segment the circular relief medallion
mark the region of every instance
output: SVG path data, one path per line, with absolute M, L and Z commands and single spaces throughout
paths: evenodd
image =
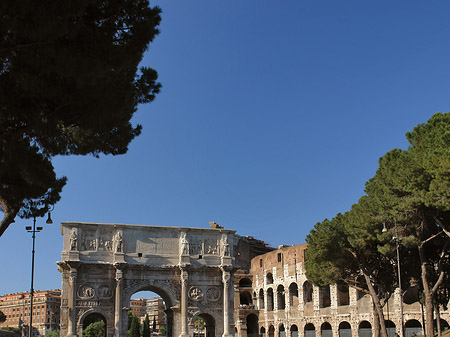
M 105 299 L 110 298 L 112 296 L 112 292 L 109 286 L 107 285 L 101 285 L 98 289 L 98 296 Z
M 89 285 L 81 285 L 78 290 L 78 297 L 81 298 L 86 299 L 90 299 L 94 297 L 95 295 L 95 291 L 93 287 Z
M 192 300 L 199 301 L 203 298 L 203 292 L 200 288 L 196 287 L 191 287 L 189 290 L 189 296 Z
M 220 299 L 220 292 L 219 288 L 215 287 L 209 287 L 206 292 L 206 298 L 210 301 L 216 301 Z

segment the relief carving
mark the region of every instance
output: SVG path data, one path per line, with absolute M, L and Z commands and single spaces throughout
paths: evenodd
M 85 250 L 89 250 L 93 251 L 97 250 L 97 240 L 95 231 L 87 231 L 83 233 L 82 238 L 82 249 Z
M 106 299 L 111 298 L 112 296 L 112 292 L 111 288 L 107 285 L 101 285 L 98 289 L 98 294 L 99 298 Z
M 201 288 L 195 286 L 190 288 L 188 293 L 189 297 L 190 298 L 195 301 L 199 301 L 203 299 L 203 292 Z
M 218 287 L 211 286 L 213 287 L 208 287 L 207 291 L 206 292 L 206 297 L 208 301 L 218 301 L 220 298 L 220 291 Z
M 86 299 L 90 299 L 94 297 L 95 295 L 95 291 L 93 287 L 89 285 L 81 285 L 78 290 L 78 292 L 77 294 L 79 298 Z

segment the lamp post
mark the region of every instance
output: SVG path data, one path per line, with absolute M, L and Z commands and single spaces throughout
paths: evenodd
M 31 277 L 30 299 L 29 322 L 29 336 L 27 337 L 32 337 L 32 333 L 33 311 L 33 307 L 34 285 L 34 271 L 35 249 L 35 242 L 36 234 L 44 229 L 40 226 L 36 227 L 36 216 L 34 216 L 33 219 L 33 226 L 26 226 L 26 228 L 27 232 L 32 233 L 32 254 Z M 48 218 L 46 222 L 48 224 L 52 224 L 53 222 L 51 218 L 51 213 L 49 210 L 48 214 Z
M 399 246 L 400 238 L 398 237 L 397 226 L 396 220 L 394 220 L 394 231 L 395 235 L 392 239 L 395 241 L 396 245 L 396 250 L 397 268 L 398 280 L 398 284 L 400 299 L 400 309 L 401 329 L 400 333 L 401 331 L 400 337 L 404 337 L 404 327 L 403 306 L 403 298 L 401 284 L 401 270 L 400 263 Z M 384 223 L 383 222 L 383 227 L 382 232 L 386 232 L 387 230 Z

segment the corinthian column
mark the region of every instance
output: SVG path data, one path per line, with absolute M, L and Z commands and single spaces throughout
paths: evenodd
M 187 309 L 188 305 L 187 300 L 187 289 L 188 273 L 186 269 L 180 267 L 181 271 L 181 332 L 180 337 L 186 337 L 188 336 L 187 315 Z
M 116 282 L 115 297 L 115 331 L 114 336 L 116 337 L 120 337 L 122 329 L 121 319 L 122 313 L 122 289 L 123 271 L 116 266 L 116 274 L 115 278 Z
M 68 327 L 68 336 L 77 336 L 76 331 L 76 295 L 77 275 L 77 271 L 76 267 L 71 267 L 70 269 L 69 282 L 69 289 L 68 304 L 69 308 Z
M 223 337 L 230 337 L 229 324 L 229 310 L 230 312 L 229 303 L 229 290 L 230 276 L 230 272 L 224 269 L 222 269 L 222 281 L 224 286 L 223 299 L 223 318 L 224 324 Z

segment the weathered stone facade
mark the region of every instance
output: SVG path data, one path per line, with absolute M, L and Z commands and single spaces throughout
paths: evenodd
M 207 327 L 207 337 L 218 336 L 230 337 L 234 332 L 234 319 L 233 282 L 235 269 L 248 269 L 250 260 L 255 251 L 268 251 L 263 244 L 259 250 L 247 243 L 247 239 L 236 235 L 235 231 L 224 229 L 215 223 L 212 229 L 68 222 L 62 223 L 63 245 L 62 258 L 58 263 L 62 278 L 61 336 L 82 336 L 82 331 L 95 317 L 99 317 L 106 322 L 107 337 L 127 337 L 127 316 L 131 296 L 138 291 L 147 290 L 157 293 L 162 297 L 166 305 L 167 325 L 168 336 L 193 336 L 193 320 L 197 315 L 203 318 Z M 245 263 L 240 263 L 242 255 L 247 256 Z
M 279 249 L 253 258 L 251 262 L 251 268 L 249 273 L 237 272 L 235 275 L 236 331 L 239 337 L 293 337 L 345 337 L 356 336 L 367 337 L 372 336 L 373 318 L 371 297 L 358 292 L 354 289 L 343 286 L 333 285 L 329 287 L 321 288 L 312 285 L 306 278 L 304 267 L 306 243 Z M 404 311 L 405 337 L 410 337 L 422 334 L 422 313 L 420 304 L 414 296 L 414 289 L 409 289 L 404 295 Z M 385 319 L 391 321 L 392 328 L 387 330 L 390 336 L 401 336 L 400 295 L 398 289 L 384 309 Z M 442 325 L 447 326 L 450 321 L 449 311 L 441 312 Z

